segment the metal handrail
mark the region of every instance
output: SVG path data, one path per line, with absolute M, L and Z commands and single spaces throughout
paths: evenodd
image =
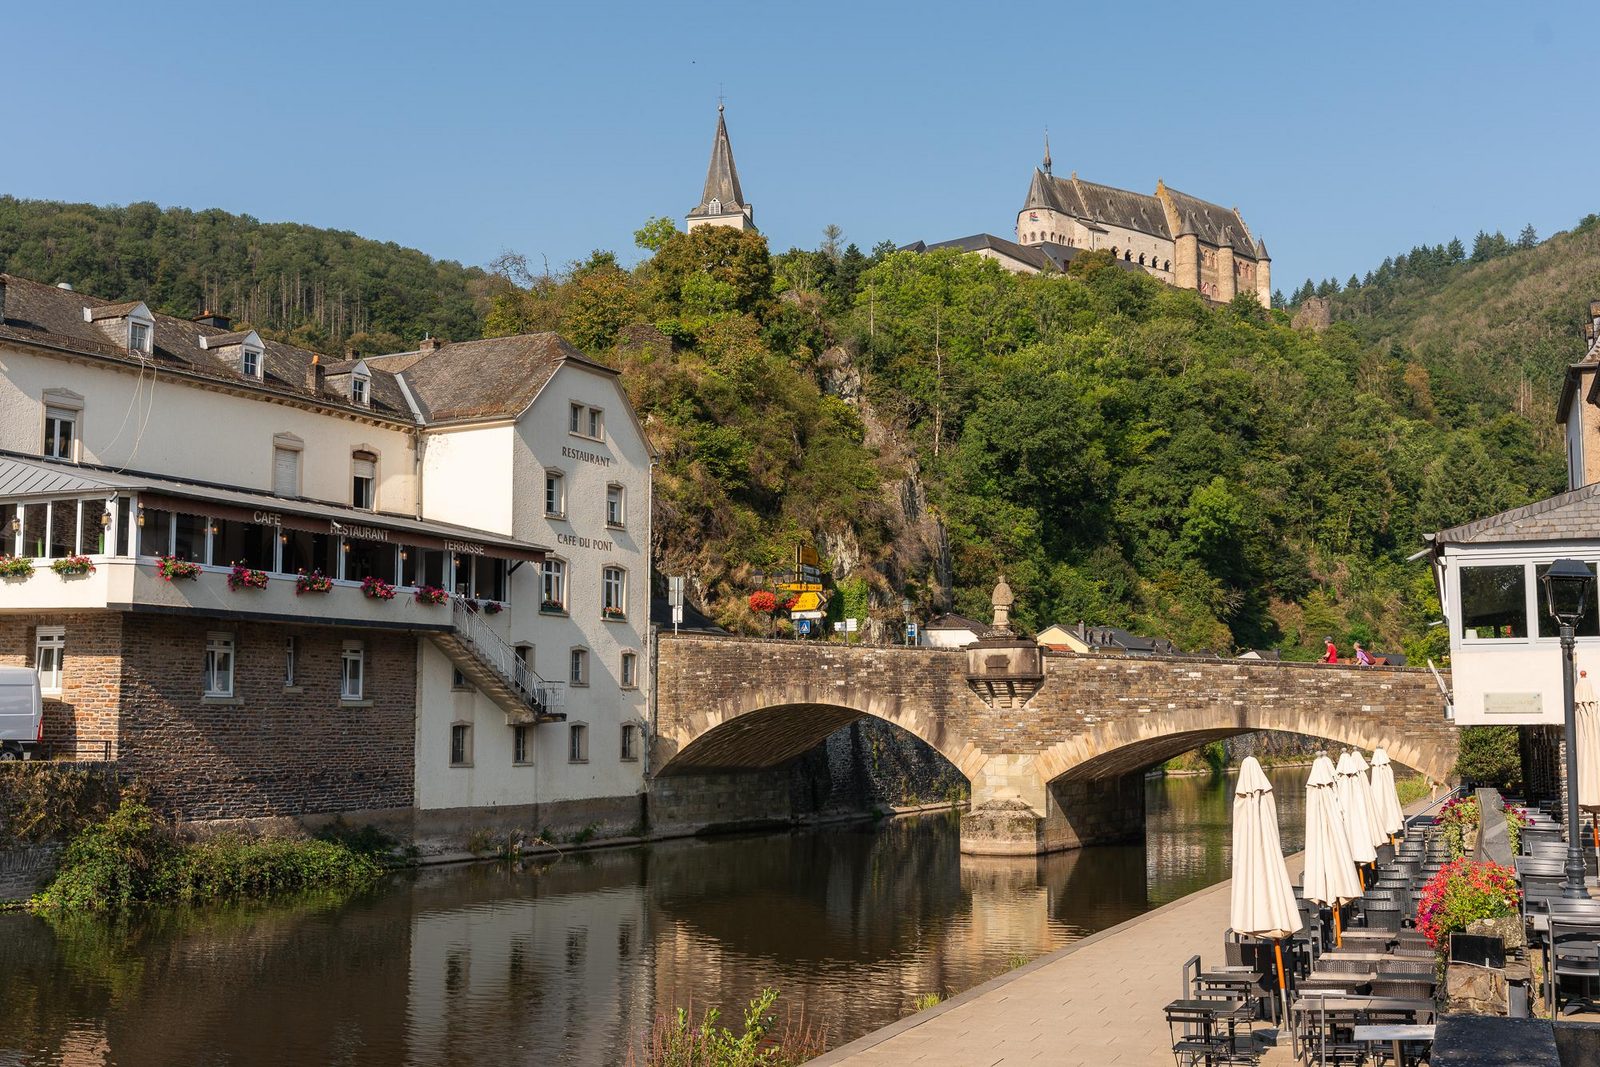
M 468 643 L 479 658 L 499 673 L 527 703 L 545 709 L 564 706 L 566 693 L 562 684 L 545 680 L 532 670 L 510 645 L 487 625 L 475 603 L 470 608 L 468 598 L 452 594 L 452 622 L 455 629 Z

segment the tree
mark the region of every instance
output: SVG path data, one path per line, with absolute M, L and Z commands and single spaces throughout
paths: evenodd
M 642 227 L 634 232 L 635 245 L 652 253 L 659 252 L 669 239 L 678 232 L 674 221 L 667 217 L 650 217 Z
M 836 266 L 841 258 L 840 241 L 843 236 L 843 231 L 838 225 L 830 223 L 824 227 L 823 232 L 824 238 L 819 250 Z
M 753 231 L 743 231 L 724 226 L 704 226 L 688 232 L 676 232 L 670 235 L 647 265 L 656 296 L 668 314 L 678 314 L 686 285 L 695 275 L 729 288 L 731 311 L 764 315 L 773 298 L 773 263 L 764 237 Z M 702 294 L 704 285 L 695 282 Z
M 1517 240 L 1516 245 L 1517 249 L 1527 249 L 1532 248 L 1538 243 L 1537 234 L 1534 227 L 1531 223 L 1526 225 L 1521 231 Z
M 1464 247 L 1459 238 L 1452 238 L 1447 247 L 1447 254 L 1451 263 L 1459 263 L 1463 261 L 1465 257 L 1465 252 Z

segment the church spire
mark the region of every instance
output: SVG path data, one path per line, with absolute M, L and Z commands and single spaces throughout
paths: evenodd
M 691 230 L 701 225 L 726 225 L 741 229 L 754 229 L 752 208 L 743 197 L 724 117 L 725 105 L 719 100 L 717 125 L 701 202 L 687 217 L 687 226 Z
M 1049 144 L 1048 126 L 1044 130 L 1044 145 L 1043 168 L 1045 175 L 1051 175 L 1052 163 Z

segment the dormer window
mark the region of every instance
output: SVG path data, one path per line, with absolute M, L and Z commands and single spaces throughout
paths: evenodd
M 151 353 L 151 337 L 152 331 L 149 324 L 130 320 L 128 328 L 128 347 L 130 351 L 147 354 Z
M 244 376 L 258 380 L 262 380 L 263 375 L 262 367 L 263 355 L 261 350 L 247 347 L 242 349 L 241 368 Z
M 368 404 L 368 379 L 360 377 L 352 377 L 351 393 L 352 401 L 356 404 L 364 406 Z

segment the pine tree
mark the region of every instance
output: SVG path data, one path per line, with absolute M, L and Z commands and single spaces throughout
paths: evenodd
M 1538 242 L 1536 230 L 1531 223 L 1523 228 L 1516 243 L 1516 247 L 1520 249 L 1528 249 L 1534 247 Z
M 1463 261 L 1465 257 L 1465 252 L 1464 247 L 1459 238 L 1452 238 L 1447 249 L 1450 263 L 1459 263 Z
M 1353 273 L 1344 287 L 1346 291 L 1352 291 L 1357 289 L 1361 286 L 1361 282 L 1357 275 Z

